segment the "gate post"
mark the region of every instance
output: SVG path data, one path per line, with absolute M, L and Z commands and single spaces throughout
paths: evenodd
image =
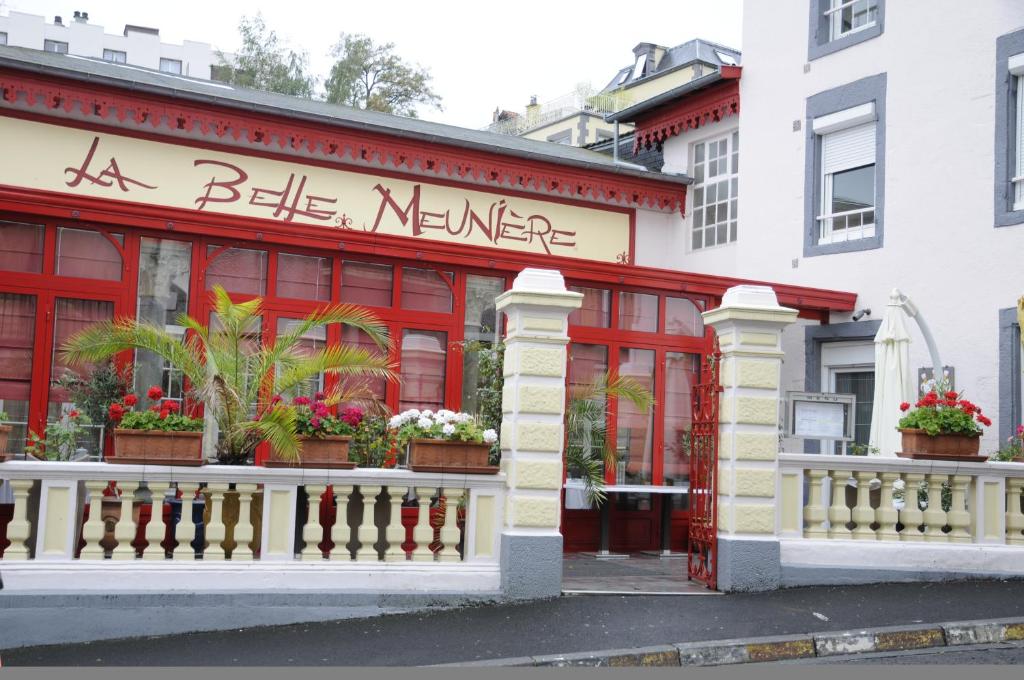
M 779 440 L 780 372 L 783 355 L 781 344 L 782 329 L 796 320 L 798 311 L 779 306 L 774 290 L 766 286 L 741 285 L 726 290 L 720 307 L 703 313 L 704 319 L 717 333 L 721 354 L 720 378 L 722 389 L 719 414 L 718 509 L 717 579 L 719 589 L 725 591 L 747 591 L 770 590 L 779 587 L 781 578 L 780 551 L 776 518 Z
M 560 595 L 562 577 L 561 490 L 563 475 L 564 419 L 569 313 L 582 305 L 582 294 L 567 291 L 559 271 L 526 268 L 516 277 L 512 289 L 497 296 L 496 306 L 507 318 L 503 375 L 501 446 L 501 469 L 507 475 L 504 521 L 501 537 L 500 563 L 502 591 L 508 598 L 554 597 Z

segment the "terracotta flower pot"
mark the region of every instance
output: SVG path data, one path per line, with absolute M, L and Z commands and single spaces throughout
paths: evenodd
M 13 454 L 9 452 L 8 448 L 9 436 L 13 428 L 9 425 L 0 425 L 0 462 L 3 462 L 13 457 Z
M 105 457 L 105 462 L 135 464 L 194 466 L 201 466 L 205 462 L 202 453 L 202 432 L 178 432 L 119 429 L 114 430 L 114 455 Z
M 917 429 L 900 429 L 902 436 L 902 450 L 897 454 L 901 457 L 916 459 L 974 461 L 982 461 L 987 458 L 978 455 L 981 437 L 955 434 L 942 434 L 931 436 L 926 431 Z
M 299 436 L 302 447 L 298 460 L 293 461 L 287 460 L 279 456 L 276 450 L 272 450 L 271 455 L 263 464 L 268 467 L 289 467 L 343 469 L 352 469 L 357 465 L 349 460 L 348 455 L 352 436 L 346 435 L 329 435 L 322 437 Z
M 485 443 L 480 444 L 469 442 L 426 439 L 412 439 L 409 444 L 409 455 L 408 466 L 411 470 L 421 472 L 456 472 L 464 474 L 496 474 L 500 468 L 488 464 L 490 445 Z

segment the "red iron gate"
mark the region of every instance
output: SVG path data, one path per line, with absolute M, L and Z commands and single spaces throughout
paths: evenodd
M 710 590 L 717 587 L 717 474 L 719 427 L 719 402 L 722 389 L 719 383 L 719 367 L 721 355 L 716 339 L 711 353 L 706 356 L 701 368 L 701 381 L 693 393 L 692 426 L 690 436 L 689 498 L 688 579 L 703 582 Z

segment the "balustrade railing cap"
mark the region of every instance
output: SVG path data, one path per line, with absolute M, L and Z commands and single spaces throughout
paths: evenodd
M 770 286 L 750 285 L 740 285 L 729 288 L 723 295 L 721 307 L 761 308 L 766 309 L 783 309 L 779 304 L 774 290 Z

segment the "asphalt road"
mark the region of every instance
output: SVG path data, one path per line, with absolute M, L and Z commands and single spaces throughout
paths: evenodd
M 2 654 L 3 665 L 105 665 L 116 666 L 273 665 L 407 666 L 645 646 L 692 641 L 755 637 L 918 623 L 1024 616 L 1024 581 L 993 581 L 940 584 L 893 584 L 869 586 L 798 588 L 767 593 L 708 596 L 568 596 L 553 600 L 511 605 L 476 606 L 457 610 L 239 630 L 9 650 Z M 251 625 L 255 612 L 238 611 L 238 620 Z

